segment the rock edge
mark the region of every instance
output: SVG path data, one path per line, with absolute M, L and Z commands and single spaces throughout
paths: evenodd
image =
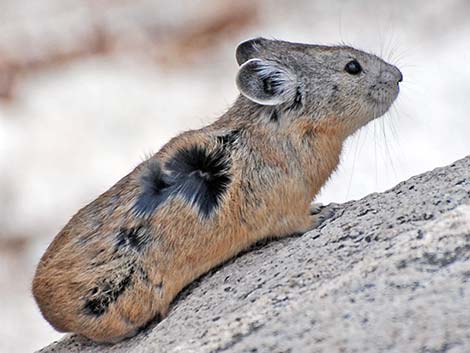
M 339 205 L 333 217 L 324 222 L 320 227 L 301 236 L 286 238 L 257 246 L 197 280 L 181 293 L 166 319 L 135 337 L 115 345 L 98 345 L 80 336 L 71 335 L 42 349 L 41 353 L 64 352 L 136 352 L 323 352 L 327 353 L 344 352 L 454 353 L 470 351 L 470 156 L 449 165 L 414 177 L 383 193 L 374 193 L 360 200 Z

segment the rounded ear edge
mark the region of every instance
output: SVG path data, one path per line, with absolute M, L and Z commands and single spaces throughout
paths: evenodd
M 236 77 L 236 84 L 241 94 L 250 100 L 261 105 L 277 105 L 285 102 L 290 98 L 292 89 L 290 88 L 295 86 L 292 82 L 292 77 L 284 70 L 271 63 L 258 58 L 254 58 L 249 60 L 242 65 L 239 70 Z
M 260 37 L 250 39 L 246 40 L 239 43 L 236 49 L 236 59 L 239 66 L 240 66 L 249 60 L 255 58 L 258 51 L 263 42 L 267 41 L 267 39 Z

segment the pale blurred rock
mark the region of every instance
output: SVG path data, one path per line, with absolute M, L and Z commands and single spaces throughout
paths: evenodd
M 131 56 L 142 56 L 150 58 L 162 66 L 178 67 L 189 64 L 200 56 L 205 56 L 209 50 L 221 45 L 232 37 L 256 22 L 258 3 L 248 0 L 240 0 L 236 2 L 227 2 L 211 0 L 196 2 L 189 0 L 170 2 L 163 0 L 107 1 L 101 2 L 82 0 L 52 0 L 35 2 L 0 0 L 0 90 L 0 99 L 11 99 L 15 97 L 15 88 L 19 77 L 24 78 L 33 72 L 46 70 L 92 56 L 125 53 Z
M 383 193 L 372 194 L 358 201 L 352 201 L 339 206 L 334 216 L 317 229 L 299 237 L 288 238 L 257 247 L 204 276 L 186 289 L 175 303 L 168 317 L 157 325 L 133 338 L 113 346 L 97 345 L 81 337 L 72 335 L 44 349 L 40 353 L 65 352 L 324 352 L 395 352 L 399 353 L 470 352 L 470 156 L 447 167 L 437 169 L 412 178 Z

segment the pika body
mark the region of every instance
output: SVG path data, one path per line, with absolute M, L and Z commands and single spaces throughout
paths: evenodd
M 228 111 L 212 124 L 197 130 L 187 131 L 173 138 L 156 153 L 138 166 L 95 200 L 77 212 L 51 243 L 39 262 L 33 282 L 33 295 L 45 319 L 59 331 L 78 333 L 98 342 L 116 342 L 134 335 L 142 328 L 165 317 L 174 298 L 185 286 L 204 273 L 234 256 L 261 239 L 281 237 L 311 230 L 320 216 L 312 214 L 311 202 L 336 168 L 345 139 L 367 123 L 383 115 L 390 107 L 398 95 L 402 74 L 399 69 L 376 56 L 347 46 L 323 46 L 257 38 L 242 42 L 236 49 L 236 59 L 240 67 L 235 81 L 240 94 Z

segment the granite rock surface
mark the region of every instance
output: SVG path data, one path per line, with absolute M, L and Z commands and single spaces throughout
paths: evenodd
M 207 274 L 187 287 L 176 300 L 167 318 L 135 337 L 115 345 L 98 345 L 80 336 L 69 335 L 43 349 L 41 353 L 64 352 L 114 353 L 179 352 L 337 352 L 458 353 L 470 352 L 470 156 L 452 164 L 414 177 L 383 193 L 372 194 L 362 199 L 335 206 L 333 215 L 318 228 L 303 235 L 259 244 L 243 254 Z

